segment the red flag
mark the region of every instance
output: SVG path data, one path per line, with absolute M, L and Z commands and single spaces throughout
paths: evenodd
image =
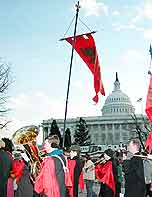
M 150 74 L 150 82 L 148 91 L 146 103 L 146 107 L 145 111 L 150 121 L 152 122 L 152 74 Z
M 98 101 L 98 94 L 99 92 L 103 95 L 105 96 L 105 93 L 103 85 L 101 78 L 101 73 L 100 66 L 98 58 L 98 56 L 94 40 L 90 32 L 85 34 L 76 36 L 75 41 L 74 47 L 77 52 L 79 55 L 87 65 L 92 73 L 94 77 L 94 87 L 96 95 L 95 96 L 93 99 L 93 101 L 97 103 Z M 64 39 L 72 45 L 73 43 L 73 37 L 69 37 Z
M 145 143 L 145 145 L 149 152 L 150 154 L 152 151 L 152 130 L 149 134 Z

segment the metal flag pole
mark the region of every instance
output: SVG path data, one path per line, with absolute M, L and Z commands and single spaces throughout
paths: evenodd
M 150 50 L 149 48 L 150 58 L 150 64 L 148 72 L 148 74 L 151 74 L 151 70 L 152 58 L 152 48 L 150 43 Z
M 77 24 L 78 18 L 79 8 L 80 10 L 79 0 L 78 3 L 76 5 L 76 17 L 75 22 L 74 33 L 72 46 L 71 57 L 70 65 L 69 74 L 68 82 L 67 93 L 66 98 L 65 113 L 64 122 L 63 137 L 63 146 L 64 148 L 65 136 L 66 122 L 67 116 L 67 112 L 68 102 L 69 94 L 70 84 L 71 76 L 72 66 L 73 60 L 74 48 L 76 36 Z
M 152 48 L 150 43 L 150 51 L 149 49 L 150 55 L 150 66 L 151 68 L 152 60 Z

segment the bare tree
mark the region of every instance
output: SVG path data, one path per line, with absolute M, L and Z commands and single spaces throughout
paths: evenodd
M 132 114 L 132 119 L 134 120 L 135 124 L 135 132 L 136 132 L 141 143 L 141 145 L 144 151 L 145 150 L 146 152 L 144 143 L 148 136 L 151 130 L 151 125 L 148 121 L 144 116 L 145 115 L 141 115 L 141 116 L 143 123 L 143 127 L 141 127 L 141 125 L 138 121 L 138 119 L 136 115 L 137 114 Z
M 8 94 L 8 88 L 9 86 L 12 82 L 10 74 L 10 68 L 9 64 L 2 62 L 0 58 L 0 129 L 3 129 L 8 123 L 8 121 L 2 121 L 2 120 L 6 114 L 9 110 L 7 106 Z

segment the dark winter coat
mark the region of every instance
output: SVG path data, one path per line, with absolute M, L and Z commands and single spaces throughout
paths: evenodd
M 79 158 L 79 157 L 76 156 L 72 159 L 76 161 L 74 172 L 74 197 L 78 197 L 78 192 L 79 178 L 82 171 L 82 166 L 83 168 L 82 163 Z
M 28 167 L 25 163 L 25 166 L 22 173 L 22 176 L 18 184 L 18 187 L 16 191 L 15 192 L 15 197 L 33 197 L 33 187 L 30 180 L 30 172 Z
M 125 197 L 144 197 L 145 195 L 146 187 L 144 173 L 143 164 L 143 160 L 141 158 L 133 156 L 130 160 L 125 160 L 123 166 L 123 170 L 125 174 Z
M 0 150 L 0 197 L 6 197 L 7 195 L 7 184 L 8 178 L 10 174 L 10 172 L 12 165 L 12 161 L 8 154 L 8 153 L 1 149 Z

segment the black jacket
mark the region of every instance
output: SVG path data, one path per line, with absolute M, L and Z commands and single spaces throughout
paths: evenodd
M 0 150 L 0 197 L 6 197 L 7 195 L 7 183 L 10 172 L 12 165 L 12 161 L 10 157 L 7 152 L 1 149 Z
M 55 164 L 55 171 L 58 184 L 59 188 L 60 194 L 61 197 L 65 197 L 66 195 L 66 191 L 65 180 L 65 176 L 63 166 L 61 162 L 58 158 L 52 156 L 53 159 Z M 63 155 L 61 154 L 62 155 L 58 155 L 63 161 L 65 164 L 66 166 L 66 163 Z
M 78 197 L 78 192 L 79 178 L 82 171 L 82 166 L 83 168 L 82 163 L 79 158 L 80 157 L 75 156 L 77 157 L 75 157 L 72 159 L 76 161 L 76 163 L 74 171 L 74 197 Z
M 145 195 L 145 191 L 146 187 L 144 173 L 143 164 L 143 160 L 141 158 L 133 156 L 130 160 L 125 160 L 123 166 L 123 170 L 125 174 L 125 197 L 144 197 Z

